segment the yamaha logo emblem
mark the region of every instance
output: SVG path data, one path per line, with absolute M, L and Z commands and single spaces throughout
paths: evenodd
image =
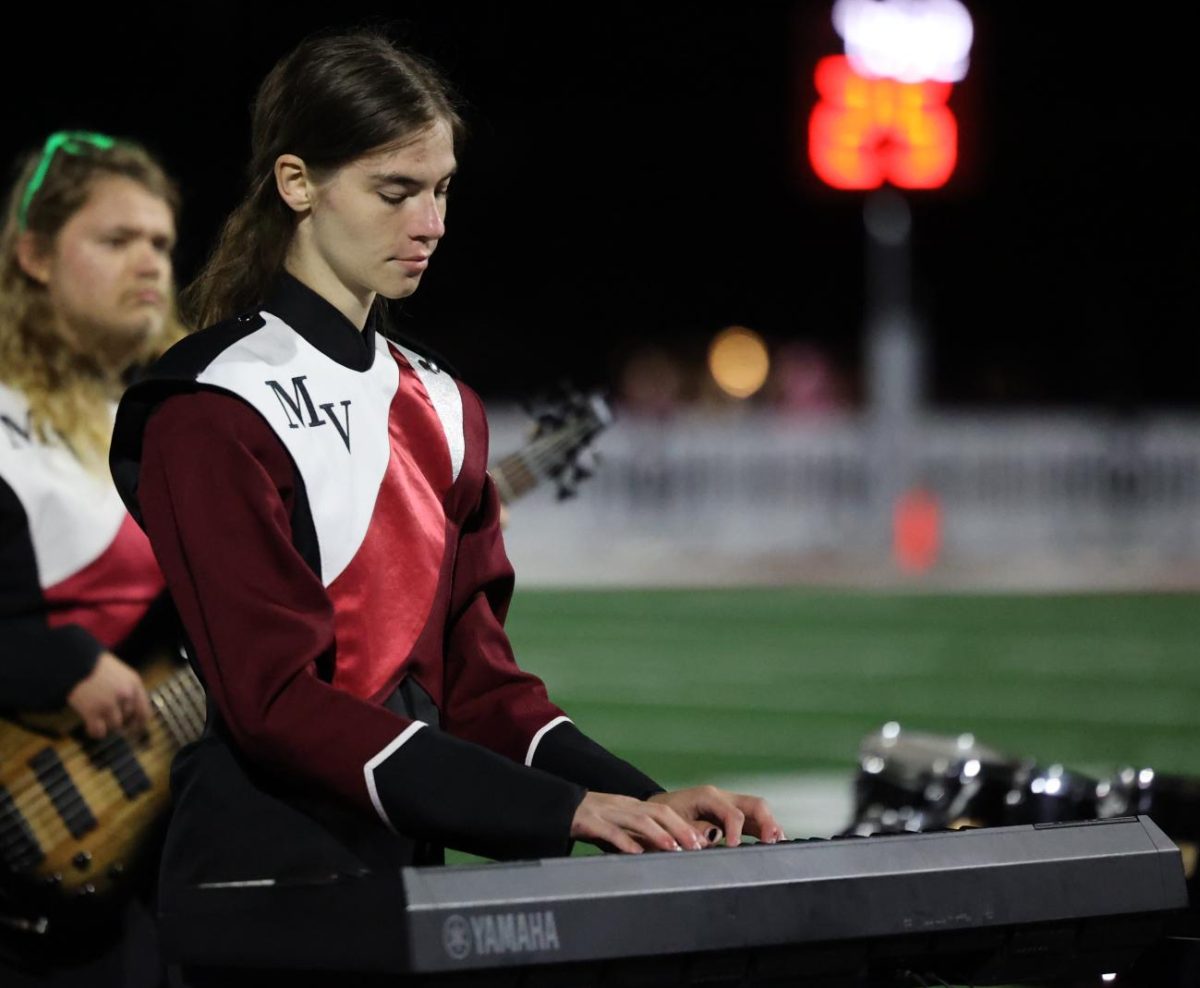
M 443 949 L 452 960 L 461 961 L 473 954 L 479 957 L 507 954 L 556 951 L 561 949 L 555 916 L 553 910 L 537 910 L 529 912 L 482 913 L 468 917 L 454 913 L 445 919 L 442 930 Z
M 444 923 L 442 937 L 444 947 L 448 956 L 455 960 L 461 960 L 467 957 L 471 951 L 471 934 L 470 927 L 466 919 L 460 915 L 455 914 L 448 917 Z

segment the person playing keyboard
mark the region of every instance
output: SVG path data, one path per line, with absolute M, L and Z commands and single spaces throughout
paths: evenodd
M 734 845 L 746 834 L 774 843 L 783 833 L 764 800 L 707 786 L 670 792 L 583 734 L 548 697 L 541 680 L 517 667 L 504 627 L 514 576 L 503 548 L 497 494 L 487 474 L 487 426 L 480 398 L 428 355 L 388 339 L 387 302 L 415 292 L 442 237 L 462 123 L 447 85 L 428 63 L 375 34 L 353 33 L 307 39 L 270 71 L 255 99 L 249 191 L 184 301 L 200 331 L 176 345 L 121 401 L 111 458 L 114 480 L 150 538 L 190 640 L 190 655 L 209 693 L 209 721 L 203 737 L 178 755 L 173 768 L 174 809 L 162 867 L 162 909 L 170 914 L 178 890 L 192 885 L 383 870 L 442 861 L 445 846 L 500 859 L 564 856 L 578 839 L 628 853 L 703 848 L 718 827 Z M 519 210 L 529 223 L 507 264 L 532 246 L 538 205 L 531 197 Z

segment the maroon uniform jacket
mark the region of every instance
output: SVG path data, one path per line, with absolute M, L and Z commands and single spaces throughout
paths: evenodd
M 644 796 L 660 787 L 583 735 L 548 698 L 540 680 L 517 667 L 503 625 L 514 579 L 500 536 L 497 495 L 487 475 L 487 423 L 480 399 L 435 362 L 378 334 L 374 315 L 362 333 L 319 295 L 285 273 L 260 310 L 203 331 L 179 343 L 122 399 L 113 443 L 112 466 L 118 488 L 151 539 L 190 641 L 190 653 L 211 700 L 206 735 L 176 759 L 173 778 L 176 805 L 165 858 L 163 885 L 349 871 L 438 860 L 443 844 L 494 857 L 546 856 L 568 852 L 570 822 L 586 788 Z

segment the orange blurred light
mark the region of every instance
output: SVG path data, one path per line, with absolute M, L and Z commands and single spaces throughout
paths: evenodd
M 809 156 L 813 169 L 826 184 L 839 189 L 873 189 L 887 182 L 900 188 L 927 189 L 943 186 L 954 170 L 957 157 L 957 123 L 947 103 L 953 84 L 942 82 L 903 83 L 889 78 L 866 78 L 855 73 L 845 56 L 829 56 L 818 61 L 814 79 L 821 98 L 809 119 Z
M 715 382 L 721 390 L 733 397 L 741 399 L 749 397 L 761 389 L 767 380 L 770 364 L 767 348 L 761 336 L 746 327 L 734 326 L 722 330 L 713 340 L 709 348 L 708 361 L 709 370 Z
M 932 493 L 920 487 L 915 487 L 903 493 L 896 501 L 893 508 L 893 547 L 894 557 L 900 569 L 913 574 L 927 572 L 936 562 L 940 551 L 942 526 L 942 509 L 939 499 Z

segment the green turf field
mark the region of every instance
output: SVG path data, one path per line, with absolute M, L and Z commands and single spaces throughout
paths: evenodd
M 970 730 L 981 744 L 1103 776 L 1124 765 L 1150 766 L 1160 771 L 1200 774 L 1200 595 L 950 596 L 750 588 L 707 590 L 572 591 L 518 590 L 507 622 L 519 662 L 545 678 L 552 695 L 585 731 L 665 783 L 675 785 L 741 775 L 853 771 L 858 740 L 892 719 L 907 729 L 952 734 Z

